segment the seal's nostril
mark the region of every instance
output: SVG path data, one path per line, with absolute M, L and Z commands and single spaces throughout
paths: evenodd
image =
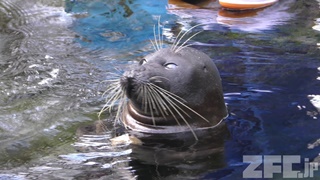
M 208 70 L 206 66 L 203 67 L 204 72 L 208 72 Z

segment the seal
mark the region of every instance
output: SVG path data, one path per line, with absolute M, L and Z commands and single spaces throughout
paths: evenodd
M 122 120 L 126 127 L 136 131 L 151 133 L 173 133 L 180 132 L 196 128 L 209 127 L 216 125 L 227 116 L 227 112 L 222 90 L 220 75 L 213 61 L 205 54 L 193 48 L 186 47 L 178 51 L 174 51 L 170 48 L 161 49 L 152 54 L 146 56 L 138 65 L 133 67 L 121 77 L 121 86 L 126 95 L 129 100 L 122 114 Z
M 158 48 L 157 51 L 146 56 L 137 64 L 130 67 L 114 84 L 107 92 L 112 95 L 107 103 L 113 105 L 121 99 L 118 109 L 117 115 L 128 129 L 138 132 L 153 134 L 168 134 L 191 131 L 196 138 L 195 130 L 199 130 L 218 126 L 227 115 L 227 109 L 224 100 L 220 76 L 217 68 L 211 58 L 204 53 L 191 47 L 174 45 L 170 48 Z

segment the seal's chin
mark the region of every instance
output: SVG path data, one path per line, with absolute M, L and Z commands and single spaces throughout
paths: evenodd
M 151 115 L 150 114 L 146 114 L 141 110 L 134 106 L 130 100 L 126 105 L 127 113 L 131 116 L 129 117 L 137 120 L 139 121 L 136 121 L 142 124 L 153 126 L 153 127 L 158 126 L 165 126 L 176 125 L 176 121 L 172 120 L 170 120 L 174 118 L 170 116 L 162 117 L 164 116 L 159 116 L 155 114 Z M 125 117 L 124 119 L 126 119 Z
M 190 127 L 186 126 L 180 126 L 160 125 L 155 125 L 149 122 L 153 122 L 151 121 L 157 122 L 157 120 L 164 119 L 159 117 L 154 117 L 153 121 L 151 117 L 143 115 L 137 112 L 129 102 L 124 110 L 124 113 L 122 113 L 122 121 L 126 127 L 127 128 L 132 130 L 138 132 L 153 134 L 159 134 L 178 133 L 183 132 L 190 131 Z M 148 123 L 144 123 L 144 122 L 148 122 Z M 136 120 L 138 119 L 139 121 Z
M 216 127 L 211 126 L 203 127 L 193 126 L 192 124 L 189 126 L 185 124 L 183 124 L 177 125 L 176 121 L 174 119 L 170 119 L 169 116 L 166 120 L 162 117 L 152 117 L 145 115 L 139 113 L 129 101 L 123 111 L 122 116 L 122 121 L 127 129 L 129 129 L 138 132 L 150 134 L 172 134 L 183 133 L 192 131 L 200 131 L 207 130 L 215 128 Z

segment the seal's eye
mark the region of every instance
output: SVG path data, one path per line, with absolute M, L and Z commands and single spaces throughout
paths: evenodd
M 139 65 L 142 65 L 146 63 L 147 62 L 146 59 L 141 59 L 139 63 Z
M 174 63 L 167 63 L 163 65 L 165 66 L 164 67 L 167 69 L 174 69 L 178 66 Z

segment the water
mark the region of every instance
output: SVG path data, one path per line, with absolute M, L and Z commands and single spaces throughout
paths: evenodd
M 163 1 L 92 1 L 33 0 L 27 1 L 14 0 L 4 1 L 0 1 L 0 135 L 0 179 L 137 179 L 241 179 L 243 170 L 247 165 L 242 162 L 242 155 L 300 155 L 313 161 L 318 156 L 320 149 L 316 142 L 320 137 L 320 102 L 319 98 L 320 74 L 319 45 L 320 41 L 319 20 L 319 1 L 304 1 L 284 0 L 264 10 L 239 13 L 222 11 L 216 1 L 206 4 L 206 9 L 183 9 Z M 218 143 L 216 139 L 207 138 L 203 146 L 192 149 L 176 147 L 171 149 L 161 143 L 148 147 L 125 144 L 111 145 L 110 139 L 118 132 L 113 126 L 113 119 L 105 114 L 107 130 L 102 132 L 92 126 L 98 119 L 97 114 L 104 104 L 102 94 L 108 84 L 104 80 L 120 73 L 142 56 L 154 51 L 149 39 L 153 38 L 153 25 L 157 23 L 159 15 L 164 26 L 165 43 L 169 45 L 181 30 L 185 30 L 196 24 L 205 24 L 196 28 L 192 32 L 204 31 L 191 41 L 195 47 L 212 57 L 220 71 L 226 100 L 230 115 L 226 121 L 230 134 L 229 138 Z M 304 168 L 299 163 L 297 169 Z M 177 144 L 186 142 L 172 141 Z M 315 176 L 320 177 L 318 171 Z

